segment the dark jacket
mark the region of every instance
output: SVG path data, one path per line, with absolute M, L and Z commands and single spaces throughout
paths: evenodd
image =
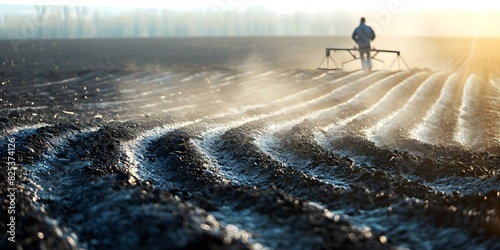
M 371 27 L 366 25 L 364 24 L 366 23 L 361 23 L 354 31 L 352 35 L 352 39 L 358 44 L 360 50 L 361 49 L 371 49 L 370 42 L 371 41 L 375 39 L 375 34 Z

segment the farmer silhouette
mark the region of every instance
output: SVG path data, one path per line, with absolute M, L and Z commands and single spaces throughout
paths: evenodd
M 370 52 L 371 48 L 370 41 L 375 40 L 375 33 L 371 27 L 365 24 L 366 20 L 363 16 L 360 21 L 360 25 L 355 29 L 352 35 L 352 39 L 357 43 L 360 54 L 362 65 L 362 70 L 371 70 L 372 67 L 371 56 Z

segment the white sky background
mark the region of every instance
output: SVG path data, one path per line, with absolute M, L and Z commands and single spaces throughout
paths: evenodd
M 359 16 L 366 16 L 368 24 L 375 28 L 382 35 L 440 35 L 477 36 L 491 36 L 500 37 L 500 30 L 497 26 L 500 22 L 500 1 L 488 0 L 318 0 L 296 1 L 248 0 L 125 0 L 115 1 L 93 0 L 0 0 L 0 9 L 2 4 L 15 5 L 66 5 L 104 7 L 108 11 L 118 11 L 123 8 L 128 9 L 133 8 L 180 10 L 178 11 L 191 10 L 209 11 L 218 10 L 233 10 L 244 11 L 248 8 L 259 6 L 278 13 L 294 12 L 298 11 L 310 13 L 344 11 L 356 16 L 355 20 L 349 20 L 348 25 L 357 25 Z
M 392 8 L 397 5 L 402 10 L 427 11 L 446 10 L 491 11 L 493 10 L 500 11 L 500 1 L 486 0 L 380 0 L 332 0 L 328 1 L 322 0 L 292 1 L 281 1 L 259 0 L 143 0 L 139 1 L 135 0 L 122 0 L 116 1 L 92 0 L 1 0 L 0 4 L 25 5 L 66 5 L 111 7 L 115 6 L 120 7 L 143 8 L 161 8 L 177 10 L 196 9 L 209 9 L 215 6 L 223 6 L 230 8 L 242 9 L 253 6 L 264 6 L 269 9 L 279 12 L 285 12 L 302 11 L 311 12 L 335 10 L 361 11 L 380 10 Z

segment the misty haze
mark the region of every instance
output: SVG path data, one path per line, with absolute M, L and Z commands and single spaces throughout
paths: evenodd
M 135 37 L 238 36 L 350 36 L 352 27 L 356 25 L 360 16 L 364 15 L 379 34 L 386 36 L 455 36 L 462 37 L 471 35 L 475 36 L 492 37 L 500 35 L 499 30 L 486 28 L 484 24 L 498 22 L 497 12 L 489 11 L 479 14 L 460 12 L 437 11 L 421 13 L 413 11 L 404 11 L 405 4 L 386 9 L 367 11 L 352 10 L 348 11 L 326 9 L 319 13 L 302 11 L 280 12 L 257 6 L 240 9 L 215 1 L 209 8 L 198 10 L 173 10 L 165 8 L 145 8 L 139 9 L 114 7 L 71 6 L 49 5 L 27 6 L 11 6 L 5 5 L 0 13 L 0 38 L 9 39 L 74 38 L 114 38 Z
M 478 11 L 431 9 L 396 9 L 384 2 L 383 8 L 362 10 L 328 10 L 321 12 L 306 10 L 283 11 L 255 6 L 240 8 L 215 5 L 209 8 L 188 9 L 76 6 L 31 6 L 1 5 L 0 13 L 0 170 L 0 221 L 0 249 L 412 249 L 500 249 L 500 56 L 498 30 L 491 27 L 498 14 L 495 10 Z M 372 69 L 361 63 L 358 47 L 351 36 L 363 16 L 377 35 L 371 43 Z M 320 63 L 327 58 L 331 64 L 326 70 Z M 350 49 L 329 52 L 325 48 Z

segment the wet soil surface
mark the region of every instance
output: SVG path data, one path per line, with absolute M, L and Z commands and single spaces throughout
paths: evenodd
M 448 78 L 428 70 L 355 72 L 284 69 L 271 70 L 230 68 L 201 68 L 185 70 L 168 66 L 154 69 L 116 67 L 58 72 L 41 70 L 34 75 L 3 71 L 1 80 L 0 149 L 1 162 L 0 187 L 1 204 L 0 249 L 158 249 L 500 249 L 500 158 L 498 141 L 490 137 L 499 129 L 484 116 L 475 120 L 489 129 L 487 133 L 473 134 L 481 140 L 465 140 L 444 141 L 434 134 L 445 134 L 451 129 L 464 132 L 469 121 L 460 120 L 467 108 L 461 108 L 449 117 L 459 122 L 432 123 L 424 110 L 406 118 L 401 112 L 417 106 L 416 94 L 426 92 L 420 85 L 446 91 L 453 82 Z M 434 93 L 433 105 L 422 105 L 429 109 L 454 102 Z M 390 109 L 382 105 L 398 94 L 403 109 Z M 463 106 L 467 98 L 453 97 Z M 414 137 L 416 128 L 426 132 Z M 492 75 L 490 88 L 494 88 L 495 79 Z M 404 122 L 394 119 L 399 113 Z

